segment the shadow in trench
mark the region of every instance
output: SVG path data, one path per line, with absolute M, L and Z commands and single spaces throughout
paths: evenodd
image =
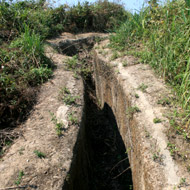
M 78 137 L 78 141 L 74 151 L 76 155 L 74 158 L 71 168 L 69 176 L 69 180 L 65 181 L 65 186 L 64 184 L 63 190 L 105 190 L 128 190 L 133 189 L 132 184 L 132 176 L 129 162 L 124 143 L 119 132 L 114 114 L 108 104 L 105 104 L 103 109 L 99 108 L 96 103 L 93 94 L 87 90 L 86 96 L 85 113 L 84 122 Z

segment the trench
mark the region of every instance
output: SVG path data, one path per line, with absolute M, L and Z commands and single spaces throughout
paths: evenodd
M 117 123 L 114 115 L 112 110 L 106 102 L 104 106 L 101 110 L 98 104 L 95 94 L 95 85 L 91 78 L 84 81 L 85 91 L 85 102 L 83 118 L 77 142 L 74 149 L 74 155 L 70 171 L 65 181 L 64 185 L 63 190 L 81 190 L 133 190 L 132 174 L 128 157 L 124 143 L 118 129 Z

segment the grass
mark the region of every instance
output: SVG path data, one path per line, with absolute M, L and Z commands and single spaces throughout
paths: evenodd
M 110 61 L 112 61 L 118 58 L 119 56 L 118 52 L 116 51 L 114 51 L 110 59 Z
M 48 80 L 53 74 L 51 67 L 51 63 L 49 59 L 45 55 L 43 45 L 39 35 L 37 35 L 29 30 L 28 26 L 25 25 L 24 29 L 26 30 L 22 33 L 9 44 L 4 44 L 4 46 L 0 48 L 0 66 L 1 70 L 0 81 L 1 85 L 0 102 L 0 122 L 2 127 L 11 123 L 14 124 L 15 118 L 20 119 L 24 113 L 28 104 L 32 104 L 34 93 L 33 87 L 37 86 Z
M 157 103 L 162 105 L 163 106 L 170 105 L 171 103 L 171 101 L 167 98 L 163 98 L 159 100 L 158 101 Z
M 141 112 L 141 110 L 136 106 L 132 106 L 134 107 L 129 107 L 128 110 L 126 110 L 127 117 L 128 115 L 130 119 L 133 115 L 135 113 Z
M 135 98 L 139 98 L 139 95 L 137 94 L 135 94 Z
M 178 105 L 180 105 L 183 110 L 181 116 L 175 120 L 180 120 L 183 122 L 177 122 L 181 129 L 186 131 L 186 136 L 190 136 L 190 128 L 188 126 L 190 122 L 190 60 L 189 56 L 190 40 L 189 41 L 190 34 L 189 30 L 190 24 L 190 13 L 189 8 L 190 6 L 189 1 L 182 1 L 178 0 L 176 1 L 167 1 L 165 4 L 159 5 L 154 1 L 150 1 L 149 6 L 143 8 L 137 13 L 128 15 L 128 19 L 122 25 L 119 29 L 116 29 L 115 34 L 111 35 L 110 40 L 110 47 L 117 50 L 124 50 L 133 55 L 139 58 L 140 62 L 148 64 L 154 69 L 156 73 L 162 77 L 166 82 L 172 86 L 177 96 Z M 160 100 L 158 103 L 164 106 L 171 103 L 166 99 L 164 100 Z
M 138 86 L 138 90 L 141 90 L 142 92 L 146 92 L 146 89 L 149 87 L 143 83 L 142 84 Z
M 171 156 L 173 156 L 178 152 L 178 148 L 177 150 L 176 145 L 169 142 L 167 145 L 168 150 L 169 149 Z
M 34 154 L 39 158 L 41 159 L 46 157 L 46 156 L 43 152 L 36 150 L 34 150 Z
M 77 116 L 76 118 L 74 112 L 70 113 L 69 112 L 68 119 L 71 123 L 72 124 L 76 125 L 77 123 L 78 125 L 78 121 Z
M 18 177 L 16 181 L 15 182 L 16 185 L 18 186 L 20 184 L 22 179 L 24 175 L 24 172 L 23 171 L 19 171 Z
M 64 126 L 62 122 L 58 121 L 58 120 L 55 115 L 54 113 L 50 112 L 51 117 L 51 121 L 53 122 L 55 126 L 56 134 L 60 137 L 62 134 L 63 126 Z
M 153 121 L 155 124 L 160 123 L 163 121 L 159 118 L 154 118 Z

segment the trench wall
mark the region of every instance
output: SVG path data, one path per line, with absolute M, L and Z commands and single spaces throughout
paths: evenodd
M 135 119 L 135 116 L 129 116 L 125 113 L 131 106 L 130 91 L 123 90 L 123 81 L 118 79 L 117 75 L 110 66 L 97 55 L 96 51 L 94 51 L 94 78 L 96 86 L 96 91 L 98 99 L 102 106 L 106 103 L 111 107 L 116 118 L 118 127 L 121 135 L 125 144 L 129 158 L 132 171 L 133 179 L 133 186 L 134 190 L 150 190 L 169 189 L 165 180 L 164 177 L 162 168 L 158 166 L 152 161 L 150 153 L 147 151 L 149 144 L 148 146 L 144 146 L 145 141 L 144 130 L 143 126 Z

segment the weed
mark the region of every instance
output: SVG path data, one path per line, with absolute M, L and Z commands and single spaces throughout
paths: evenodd
M 76 70 L 77 69 L 78 61 L 78 56 L 76 55 L 71 58 L 68 58 L 66 61 L 66 68 L 69 70 Z
M 122 63 L 123 67 L 125 67 L 129 64 L 127 63 L 129 62 L 125 61 Z
M 160 156 L 156 154 L 158 153 L 154 153 L 153 156 L 153 160 L 156 161 L 159 157 Z
M 182 187 L 186 187 L 187 186 L 186 179 L 187 178 L 181 178 L 180 181 L 178 188 L 179 186 L 179 188 Z
M 140 58 L 141 62 L 150 64 L 152 68 L 170 84 L 175 90 L 176 94 L 179 98 L 179 103 L 189 117 L 190 105 L 190 92 L 189 94 L 190 86 L 190 66 L 189 49 L 190 45 L 189 36 L 189 31 L 188 29 L 190 25 L 189 18 L 190 14 L 189 7 L 189 1 L 169 1 L 161 6 L 156 3 L 158 1 L 150 1 L 149 6 L 142 8 L 138 13 L 134 14 L 129 14 L 126 22 L 122 24 L 120 28 L 116 30 L 116 34 L 111 35 L 110 38 L 111 43 L 110 46 L 114 49 L 122 48 L 126 50 L 135 56 Z M 159 101 L 159 104 L 166 105 L 171 104 L 167 99 Z M 134 51 L 134 44 L 138 44 L 142 44 L 139 49 Z M 186 120 L 187 124 L 189 123 L 190 117 Z
M 190 172 L 190 164 L 188 164 L 187 169 L 188 172 Z
M 153 121 L 155 124 L 160 123 L 163 121 L 159 118 L 154 118 Z
M 154 161 L 162 165 L 163 163 L 163 156 L 159 154 L 161 153 L 159 151 L 155 151 L 157 152 L 153 153 L 153 158 L 152 156 L 153 160 Z
M 159 102 L 156 103 L 163 105 L 164 106 L 172 104 L 171 103 L 169 99 L 168 98 L 164 98 L 157 101 Z
M 23 147 L 19 149 L 19 154 L 22 155 L 23 155 L 23 151 L 25 150 Z
M 19 185 L 21 182 L 23 175 L 24 177 L 24 172 L 23 171 L 19 171 L 18 177 L 16 181 L 15 182 L 16 185 Z
M 145 136 L 146 138 L 150 138 L 151 137 L 150 132 L 149 133 L 146 129 L 145 131 Z
M 67 87 L 63 87 L 61 90 L 63 94 L 70 94 L 70 92 L 68 88 Z
M 119 56 L 118 52 L 114 51 L 110 59 L 110 61 L 112 61 L 118 58 Z
M 137 94 L 135 94 L 135 98 L 139 98 L 139 95 Z
M 68 119 L 71 123 L 72 124 L 76 125 L 77 123 L 78 125 L 78 119 L 74 116 L 74 112 L 73 112 L 68 115 Z
M 168 143 L 167 146 L 170 152 L 171 156 L 175 156 L 173 155 L 178 151 L 175 145 L 176 144 Z
M 63 102 L 67 105 L 69 105 L 76 104 L 76 100 L 79 99 L 79 96 L 73 96 L 70 94 L 69 93 L 66 97 L 66 94 L 63 98 Z
M 63 101 L 66 105 L 69 105 L 76 104 L 76 100 L 79 99 L 79 96 L 75 96 L 71 95 L 71 94 L 70 90 L 66 87 L 62 87 L 64 88 L 61 88 L 58 96 L 58 99 Z
M 39 158 L 41 159 L 46 157 L 47 156 L 43 153 L 37 150 L 34 150 L 34 154 Z
M 117 74 L 121 73 L 120 72 L 119 69 L 116 69 L 115 72 Z
M 1 148 L 0 153 L 0 157 L 3 156 L 4 152 Z
M 134 113 L 141 112 L 141 110 L 136 106 L 132 107 L 129 107 L 127 111 L 126 112 L 126 113 L 129 117 L 130 119 Z
M 142 92 L 146 92 L 146 89 L 149 87 L 143 83 L 140 85 L 139 86 L 137 89 L 141 90 Z
M 58 136 L 61 136 L 62 135 L 63 123 L 61 122 L 59 122 L 54 113 L 50 112 L 49 112 L 52 118 L 51 117 L 51 122 L 52 120 L 55 125 L 56 132 Z
M 75 71 L 73 75 L 74 78 L 78 80 L 80 78 L 77 72 Z

